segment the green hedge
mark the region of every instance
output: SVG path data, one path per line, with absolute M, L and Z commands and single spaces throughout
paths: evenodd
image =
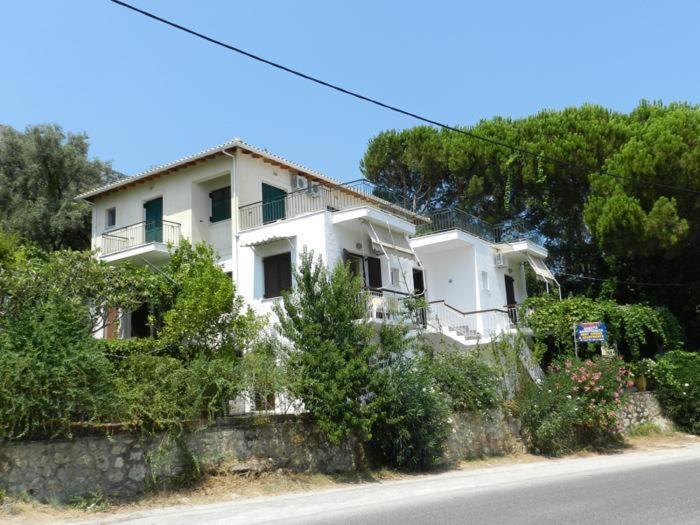
M 700 354 L 691 352 L 675 351 L 666 354 L 657 360 L 656 364 L 651 366 L 652 387 L 666 412 L 681 429 L 700 435 Z

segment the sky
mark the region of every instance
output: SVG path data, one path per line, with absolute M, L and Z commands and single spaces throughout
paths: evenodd
M 134 5 L 270 59 L 378 99 L 449 124 L 470 125 L 497 115 L 518 118 L 540 111 L 593 103 L 627 113 L 642 99 L 699 102 L 700 1 L 430 1 L 240 1 L 130 0 Z M 237 137 L 345 182 L 360 178 L 359 164 L 369 139 L 384 130 L 412 127 L 417 122 L 296 78 L 167 27 L 105 0 L 0 0 L 0 123 L 22 129 L 31 124 L 57 123 L 70 132 L 85 132 L 91 140 L 90 156 L 112 161 L 114 168 L 128 176 Z

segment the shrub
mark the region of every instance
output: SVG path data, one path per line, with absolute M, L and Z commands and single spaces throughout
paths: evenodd
M 321 260 L 314 262 L 313 253 L 303 252 L 301 264 L 295 274 L 296 287 L 293 292 L 284 295 L 282 303 L 275 306 L 280 332 L 292 345 L 288 360 L 291 394 L 302 401 L 305 407 L 331 442 L 338 443 L 355 432 L 362 439 L 366 439 L 370 433 L 372 414 L 364 401 L 369 393 L 368 386 L 371 380 L 371 361 L 376 352 L 372 339 L 373 332 L 366 319 L 365 303 L 361 300 L 362 286 L 360 279 L 351 275 L 348 267 L 339 263 L 329 272 Z
M 662 350 L 674 350 L 682 347 L 682 332 L 678 321 L 667 309 L 640 304 L 620 305 L 610 300 L 597 300 L 584 297 L 570 297 L 560 301 L 549 296 L 541 296 L 528 298 L 523 306 L 525 323 L 532 329 L 538 354 L 544 361 L 574 355 L 572 328 L 573 324 L 588 321 L 604 321 L 607 326 L 609 342 L 618 346 L 620 353 L 628 359 L 636 360 L 642 357 L 649 357 Z M 579 345 L 579 355 L 591 354 L 597 345 Z
M 228 400 L 232 399 L 238 394 L 239 377 L 237 368 L 232 360 L 220 358 L 213 359 L 197 358 L 186 364 L 173 357 L 134 354 L 125 358 L 119 368 L 119 377 L 117 381 L 117 392 L 122 403 L 123 419 L 147 431 L 181 429 L 184 425 L 221 415 L 226 415 Z
M 537 452 L 550 455 L 556 455 L 589 446 L 600 445 L 616 437 L 620 431 L 617 412 L 623 402 L 624 388 L 632 385 L 630 374 L 619 359 L 573 360 L 557 361 L 550 366 L 544 380 L 538 385 L 532 384 L 525 391 L 518 405 L 524 436 L 530 448 Z
M 676 351 L 663 355 L 651 369 L 652 385 L 661 404 L 666 412 L 681 429 L 700 435 L 700 354 L 680 351 Z
M 372 437 L 369 443 L 370 449 L 383 464 L 410 470 L 420 470 L 429 468 L 439 463 L 443 456 L 445 442 L 450 432 L 449 417 L 449 403 L 432 376 L 430 368 L 423 359 L 399 354 L 383 367 L 376 376 L 373 390 L 375 396 L 372 403 L 376 417 L 372 429 Z
M 61 435 L 71 436 L 71 424 L 107 421 L 118 411 L 118 403 L 114 395 L 114 372 L 112 364 L 99 352 L 95 351 L 88 332 L 91 321 L 87 308 L 66 298 L 61 299 L 53 297 L 51 301 L 39 304 L 14 316 L 12 323 L 8 323 L 0 329 L 0 438 L 10 439 L 55 437 Z
M 496 407 L 499 400 L 499 383 L 495 372 L 476 355 L 464 352 L 444 350 L 435 353 L 433 358 L 429 365 L 430 371 L 441 391 L 446 394 L 454 411 L 483 411 Z

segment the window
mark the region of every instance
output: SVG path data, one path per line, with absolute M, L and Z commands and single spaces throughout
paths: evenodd
M 217 222 L 229 219 L 231 218 L 231 188 L 229 186 L 213 191 L 209 194 L 211 203 L 211 211 L 210 222 Z
M 391 275 L 390 273 L 391 280 L 391 284 L 394 286 L 399 286 L 400 282 L 400 273 L 398 268 L 391 268 Z
M 368 276 L 367 283 L 370 288 L 376 288 L 374 289 L 382 288 L 382 284 L 381 263 L 379 258 L 373 257 L 367 257 L 367 268 Z
M 263 258 L 264 276 L 264 298 L 270 298 L 279 297 L 283 291 L 291 289 L 292 280 L 291 269 L 291 253 L 287 252 L 281 254 Z
M 490 291 L 490 287 L 489 276 L 487 271 L 481 271 L 481 287 L 482 291 Z
M 113 207 L 106 210 L 106 218 L 105 220 L 106 228 L 110 228 L 115 226 L 116 224 L 116 209 L 117 208 Z

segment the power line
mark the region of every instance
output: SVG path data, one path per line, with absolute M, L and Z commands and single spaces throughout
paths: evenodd
M 602 282 L 607 281 L 613 282 L 617 284 L 624 284 L 636 286 L 649 286 L 672 287 L 686 287 L 697 284 L 700 281 L 696 281 L 687 283 L 671 283 L 649 282 L 622 281 L 615 279 L 600 278 L 582 275 L 572 274 L 564 272 L 555 272 L 559 275 L 563 275 L 577 279 L 596 281 Z
M 446 124 L 438 121 L 389 104 L 304 73 L 219 40 L 119 0 L 109 0 L 114 3 L 174 28 L 257 61 L 304 79 L 372 104 L 441 128 L 467 136 L 500 147 L 538 159 L 544 160 L 585 172 L 595 171 L 582 166 L 578 166 L 569 162 L 513 145 Z M 647 184 L 675 191 L 700 194 L 700 192 L 689 188 L 638 179 Z M 600 170 L 598 173 L 621 180 L 630 180 L 630 178 Z

